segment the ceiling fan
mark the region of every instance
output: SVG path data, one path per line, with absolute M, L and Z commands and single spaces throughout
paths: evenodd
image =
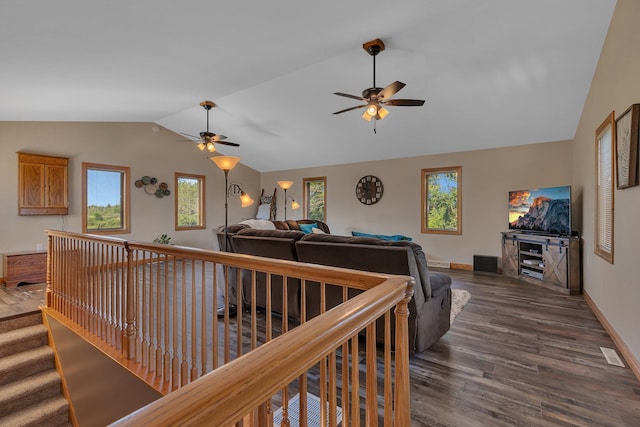
M 197 146 L 203 152 L 205 148 L 212 153 L 216 151 L 215 144 L 222 144 L 235 147 L 239 147 L 239 144 L 228 141 L 224 141 L 227 137 L 223 135 L 218 135 L 209 131 L 209 111 L 217 105 L 211 101 L 204 101 L 199 104 L 206 110 L 207 118 L 207 126 L 206 131 L 198 133 L 200 137 L 180 132 L 181 134 L 194 139 L 199 139 L 200 141 Z
M 349 111 L 366 107 L 365 111 L 361 117 L 368 121 L 374 120 L 381 120 L 389 114 L 388 110 L 383 106 L 422 106 L 425 101 L 414 99 L 389 99 L 406 85 L 398 80 L 383 88 L 376 87 L 376 56 L 386 48 L 381 39 L 376 39 L 363 44 L 363 48 L 373 57 L 373 86 L 364 90 L 361 96 L 357 96 L 339 92 L 333 93 L 336 95 L 358 100 L 364 102 L 364 104 L 338 111 L 332 114 L 339 114 Z

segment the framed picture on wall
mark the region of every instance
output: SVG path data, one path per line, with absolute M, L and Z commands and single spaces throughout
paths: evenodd
M 634 104 L 616 119 L 616 142 L 615 146 L 616 152 L 616 162 L 617 188 L 622 189 L 638 185 L 638 146 L 640 119 L 640 104 Z

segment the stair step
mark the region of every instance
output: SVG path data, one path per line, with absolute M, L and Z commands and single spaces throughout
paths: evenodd
M 57 371 L 51 370 L 31 376 L 21 380 L 8 384 L 0 388 L 0 414 L 12 413 L 23 409 L 29 406 L 56 396 L 60 396 L 61 392 L 61 379 Z
M 38 311 L 38 312 L 26 314 L 16 315 L 12 317 L 2 319 L 0 322 L 0 333 L 11 331 L 19 328 L 41 324 L 42 324 L 42 313 Z
M 67 401 L 60 395 L 56 397 L 45 400 L 37 404 L 28 407 L 4 417 L 0 417 L 0 426 L 7 427 L 40 427 L 45 426 L 50 427 L 65 425 L 69 425 L 69 406 Z
M 44 325 L 40 324 L 16 329 L 8 332 L 0 333 L 0 358 L 21 352 L 37 348 L 48 344 L 48 338 L 47 329 Z
M 54 361 L 54 351 L 48 346 L 43 346 L 36 349 L 4 357 L 0 359 L 0 386 L 35 374 L 55 368 Z

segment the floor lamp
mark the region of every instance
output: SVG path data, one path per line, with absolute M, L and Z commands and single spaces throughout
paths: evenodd
M 228 172 L 235 167 L 238 162 L 240 161 L 240 157 L 228 156 L 215 156 L 210 158 L 217 166 L 219 168 L 224 171 L 225 179 L 224 187 L 225 189 L 225 219 L 224 240 L 225 244 L 224 247 L 224 251 L 227 252 L 228 238 L 228 233 L 227 229 L 228 225 Z
M 277 183 L 284 191 L 285 196 L 284 201 L 284 219 L 286 222 L 287 218 L 287 190 L 293 185 L 293 181 L 277 181 Z

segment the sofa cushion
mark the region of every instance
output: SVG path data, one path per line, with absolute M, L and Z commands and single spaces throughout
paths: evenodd
M 372 234 L 361 232 L 356 231 L 352 231 L 352 236 L 359 237 L 367 237 L 376 238 L 384 240 L 397 241 L 403 240 L 412 241 L 412 238 L 410 237 L 398 234 L 394 235 L 390 235 Z
M 430 282 L 426 258 L 421 246 L 413 242 L 404 240 L 396 241 L 385 240 L 368 237 L 356 237 L 332 235 L 328 234 L 324 235 L 318 234 L 306 234 L 300 241 L 304 241 L 338 243 L 367 245 L 407 247 L 411 249 L 414 255 L 417 267 L 420 282 L 425 296 L 428 300 L 433 294 L 429 284 Z

